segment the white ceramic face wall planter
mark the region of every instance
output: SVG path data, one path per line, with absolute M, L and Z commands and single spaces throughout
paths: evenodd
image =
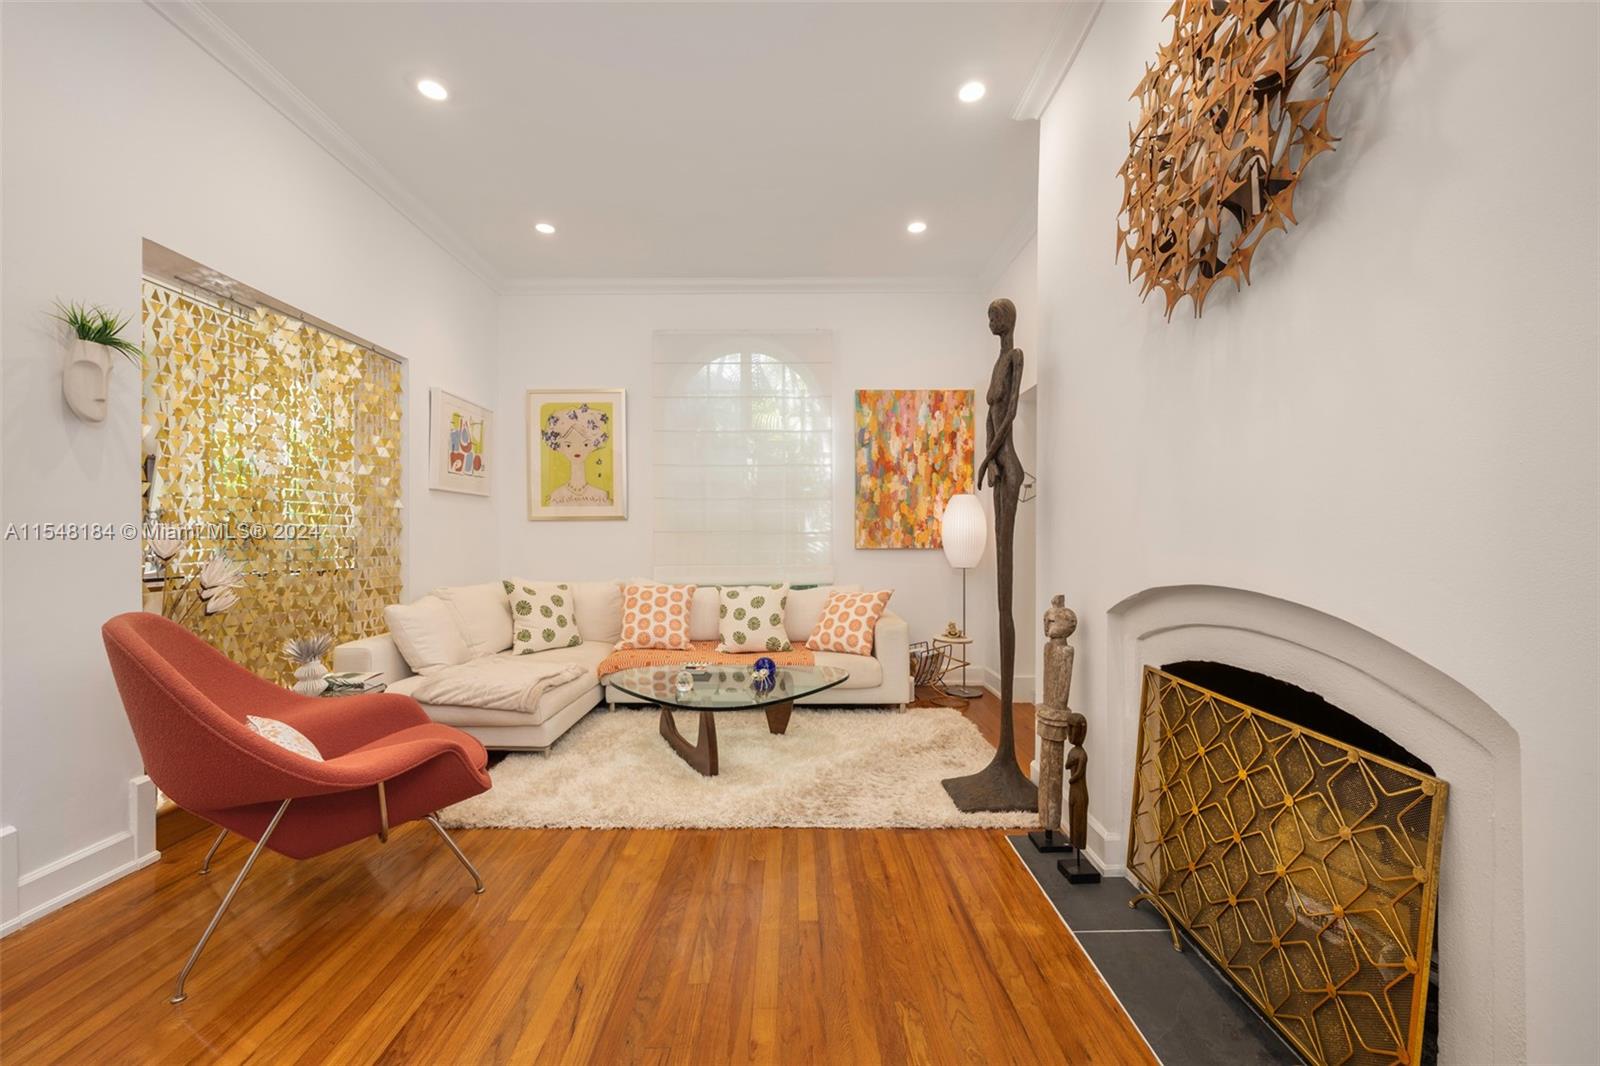
M 105 346 L 74 338 L 67 345 L 63 375 L 63 393 L 68 406 L 79 418 L 96 423 L 104 421 L 107 415 L 109 379 L 112 366 L 112 352 Z

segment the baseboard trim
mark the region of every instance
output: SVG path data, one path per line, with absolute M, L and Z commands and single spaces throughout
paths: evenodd
M 0 829 L 0 902 L 6 909 L 0 917 L 1 938 L 133 872 L 157 861 L 161 855 L 154 847 L 155 787 L 146 775 L 130 780 L 128 788 L 128 828 L 24 874 L 18 872 L 17 849 L 18 830 L 9 826 Z
M 1014 675 L 1014 700 L 1026 703 L 1035 703 L 1035 680 L 1033 675 Z M 975 667 L 981 687 L 998 698 L 1000 685 L 999 670 L 988 667 Z
M 1120 854 L 1123 850 L 1123 834 L 1111 832 L 1091 814 L 1087 817 L 1088 843 L 1084 850 L 1086 855 L 1091 859 L 1104 875 L 1126 876 L 1126 868 L 1122 862 L 1111 862 L 1106 859 L 1107 854 Z M 1099 841 L 1099 847 L 1094 846 Z

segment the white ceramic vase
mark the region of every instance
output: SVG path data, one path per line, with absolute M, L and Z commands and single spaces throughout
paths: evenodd
M 301 665 L 295 672 L 296 684 L 292 687 L 295 692 L 316 697 L 326 690 L 328 684 L 325 678 L 329 671 L 319 660 Z

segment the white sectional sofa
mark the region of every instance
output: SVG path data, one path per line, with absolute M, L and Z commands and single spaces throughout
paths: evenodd
M 622 582 L 571 582 L 581 645 L 522 655 L 512 654 L 511 615 L 501 581 L 477 585 L 440 588 L 410 605 L 385 609 L 390 632 L 337 646 L 333 654 L 333 670 L 377 672 L 390 691 L 413 696 L 431 673 L 441 669 L 471 670 L 472 662 L 494 663 L 506 670 L 524 664 L 532 674 L 553 663 L 581 666 L 583 675 L 547 689 L 530 710 L 422 702 L 424 710 L 436 721 L 461 728 L 493 750 L 545 750 L 601 701 L 616 706 L 643 702 L 602 683 L 596 671 L 620 638 L 623 606 Z M 816 652 L 816 664 L 845 668 L 851 676 L 844 684 L 798 702 L 822 706 L 871 705 L 904 706 L 913 698 L 906 621 L 887 611 L 878 623 L 872 657 Z M 832 590 L 859 591 L 855 586 L 833 586 L 790 591 L 785 628 L 796 647 L 802 647 Z M 691 606 L 690 639 L 713 640 L 718 638 L 718 592 L 714 586 L 700 587 Z

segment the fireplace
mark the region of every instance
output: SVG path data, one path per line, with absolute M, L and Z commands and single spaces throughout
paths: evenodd
M 1201 678 L 1200 685 L 1247 703 L 1279 703 L 1273 710 L 1318 715 L 1303 727 L 1345 738 L 1350 744 L 1449 783 L 1434 929 L 1449 961 L 1439 970 L 1435 994 L 1438 1062 L 1517 1061 L 1525 1057 L 1524 947 L 1521 904 L 1521 761 L 1518 734 L 1482 700 L 1450 677 L 1358 625 L 1289 601 L 1239 589 L 1192 585 L 1153 588 L 1119 602 L 1107 618 L 1102 728 L 1090 754 L 1104 770 L 1091 797 L 1090 852 L 1108 872 L 1124 872 L 1145 669 L 1171 666 L 1173 676 Z

